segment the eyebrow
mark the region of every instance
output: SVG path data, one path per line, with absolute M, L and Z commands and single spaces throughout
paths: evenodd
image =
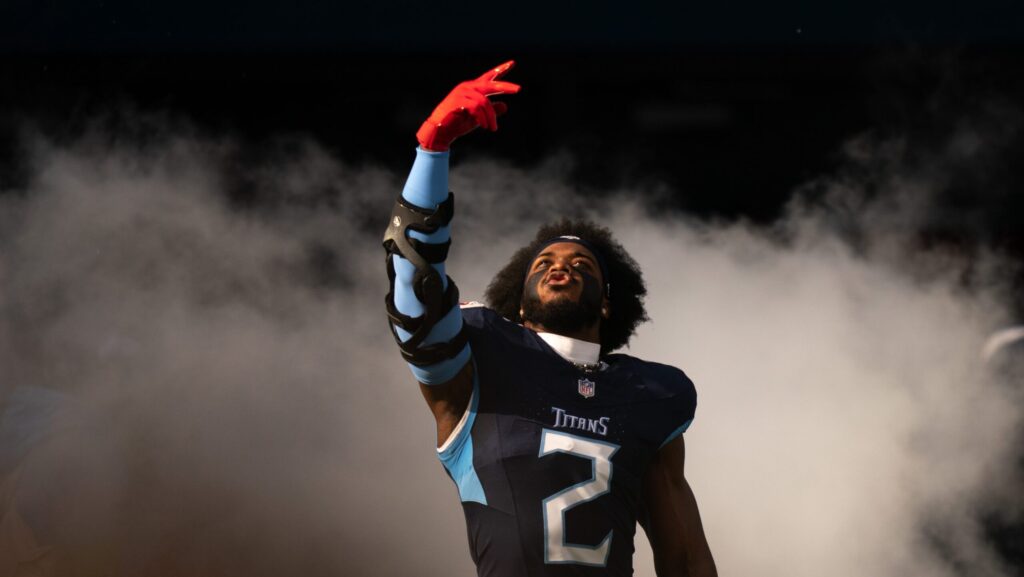
M 593 262 L 597 262 L 594 258 L 587 254 L 579 251 L 576 251 L 569 256 L 572 257 L 582 257 Z M 546 256 L 552 256 L 554 252 L 550 251 L 546 251 L 539 254 L 535 257 L 533 262 L 535 262 L 539 259 Z

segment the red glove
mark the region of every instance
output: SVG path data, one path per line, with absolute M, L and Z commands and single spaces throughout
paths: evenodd
M 497 130 L 496 117 L 507 112 L 507 104 L 500 102 L 491 102 L 488 97 L 497 94 L 516 94 L 520 89 L 520 85 L 498 80 L 514 66 L 514 61 L 509 61 L 488 71 L 476 79 L 459 83 L 436 108 L 415 134 L 422 148 L 432 151 L 446 151 L 455 139 L 468 133 L 480 126 L 492 131 Z

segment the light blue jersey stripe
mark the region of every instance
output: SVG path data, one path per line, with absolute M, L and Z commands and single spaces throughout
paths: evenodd
M 659 449 L 663 447 L 676 438 L 682 435 L 688 428 L 692 424 L 693 419 L 691 418 L 684 423 L 679 427 L 672 432 L 662 443 L 659 447 Z
M 479 383 L 475 369 L 474 372 L 473 389 L 466 419 L 459 430 L 455 432 L 455 436 L 438 455 L 440 460 L 455 482 L 462 502 L 476 502 L 487 506 L 487 500 L 479 477 L 473 466 L 473 458 L 474 452 L 471 432 L 477 412 L 479 401 Z

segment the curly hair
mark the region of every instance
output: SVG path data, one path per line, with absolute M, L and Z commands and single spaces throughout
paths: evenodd
M 639 265 L 613 237 L 608 229 L 586 220 L 572 220 L 564 219 L 542 226 L 531 243 L 516 251 L 509 262 L 494 277 L 485 292 L 486 304 L 509 320 L 521 323 L 520 308 L 528 269 L 541 245 L 553 238 L 565 235 L 576 236 L 586 240 L 600 252 L 606 263 L 609 278 L 604 280 L 610 284 L 609 307 L 609 318 L 602 320 L 600 331 L 601 355 L 607 354 L 626 345 L 640 323 L 649 320 L 643 302 L 647 292 Z

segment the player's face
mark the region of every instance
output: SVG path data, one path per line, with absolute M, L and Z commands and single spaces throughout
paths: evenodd
M 550 245 L 531 262 L 524 288 L 521 309 L 523 320 L 542 326 L 548 331 L 565 334 L 571 334 L 595 325 L 602 316 L 607 316 L 607 304 L 603 296 L 604 281 L 595 257 L 588 249 L 576 243 L 567 242 Z
M 584 298 L 594 296 L 585 294 L 596 289 L 598 302 L 601 297 L 601 287 L 604 281 L 595 257 L 585 246 L 571 242 L 551 244 L 533 260 L 528 272 L 525 293 L 534 292 L 541 303 L 546 303 L 566 299 L 577 302 Z

